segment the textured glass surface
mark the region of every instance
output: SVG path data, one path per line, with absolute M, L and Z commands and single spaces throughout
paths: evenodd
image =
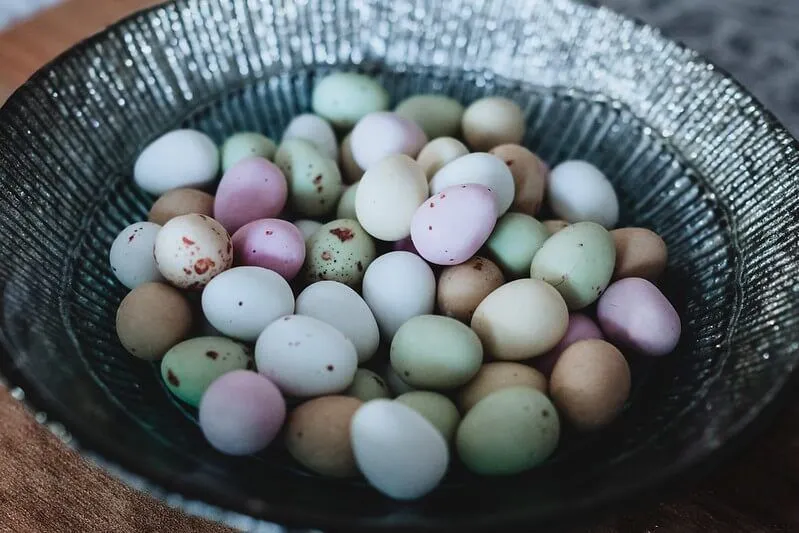
M 180 504 L 185 497 L 215 504 L 203 513 L 222 518 L 222 508 L 293 525 L 354 529 L 481 526 L 552 520 L 637 492 L 688 470 L 741 432 L 769 404 L 795 365 L 799 343 L 799 278 L 797 274 L 797 152 L 794 140 L 737 85 L 693 53 L 663 39 L 657 32 L 611 13 L 564 0 L 429 1 L 319 0 L 292 2 L 249 0 L 183 0 L 138 15 L 81 45 L 37 74 L 0 110 L 0 283 L 3 289 L 1 371 L 35 407 L 61 423 L 54 431 L 136 476 L 144 486 Z M 504 479 L 479 479 L 456 467 L 441 489 L 420 503 L 404 504 L 388 501 L 361 482 L 325 480 L 302 472 L 278 447 L 256 458 L 232 459 L 217 455 L 204 443 L 191 414 L 171 399 L 159 380 L 156 367 L 127 356 L 114 338 L 114 314 L 125 291 L 113 280 L 106 253 L 119 229 L 144 217 L 153 199 L 132 186 L 131 173 L 136 154 L 157 135 L 177 126 L 199 127 L 219 141 L 236 130 L 255 129 L 276 137 L 294 114 L 308 109 L 313 83 L 333 68 L 377 75 L 396 99 L 422 90 L 447 93 L 467 103 L 485 94 L 504 94 L 520 102 L 528 118 L 525 143 L 552 165 L 573 156 L 590 160 L 604 170 L 620 192 L 623 223 L 649 226 L 665 237 L 670 253 L 666 290 L 683 316 L 684 336 L 675 356 L 633 365 L 636 385 L 628 410 L 612 427 L 585 440 L 569 438 L 551 462 L 525 475 Z

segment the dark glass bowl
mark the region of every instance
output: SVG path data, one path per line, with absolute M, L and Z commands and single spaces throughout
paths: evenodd
M 230 511 L 285 524 L 349 531 L 480 529 L 553 523 L 640 493 L 689 472 L 747 433 L 773 402 L 795 366 L 799 344 L 798 181 L 799 155 L 795 141 L 745 90 L 694 53 L 663 38 L 654 30 L 609 12 L 565 0 L 306 0 L 185 0 L 142 12 L 81 44 L 39 71 L 0 110 L 0 281 L 3 288 L 0 367 L 16 398 L 25 398 L 55 432 L 130 481 L 192 511 L 230 521 Z M 236 130 L 260 130 L 276 139 L 292 115 L 308 109 L 311 89 L 320 76 L 336 68 L 377 75 L 395 99 L 422 91 L 443 92 L 466 102 L 491 93 L 517 99 L 527 114 L 526 144 L 551 164 L 576 156 L 594 162 L 612 179 L 621 197 L 623 223 L 651 227 L 663 236 L 671 251 L 665 288 L 683 316 L 684 336 L 674 356 L 634 363 L 635 389 L 627 410 L 614 425 L 584 441 L 568 439 L 550 462 L 522 476 L 479 480 L 456 467 L 441 488 L 419 502 L 399 503 L 384 498 L 360 481 L 329 481 L 303 472 L 278 446 L 257 457 L 234 459 L 217 454 L 204 443 L 191 413 L 172 400 L 159 380 L 156 367 L 129 357 L 115 339 L 113 314 L 125 291 L 114 281 L 106 257 L 111 241 L 123 226 L 144 218 L 153 199 L 132 185 L 132 165 L 139 151 L 160 133 L 179 126 L 199 127 L 219 141 Z

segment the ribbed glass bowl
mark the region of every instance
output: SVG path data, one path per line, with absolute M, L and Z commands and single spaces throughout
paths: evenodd
M 0 369 L 17 397 L 26 397 L 41 419 L 55 420 L 58 434 L 159 493 L 209 503 L 202 513 L 221 518 L 229 510 L 285 524 L 351 531 L 494 528 L 554 523 L 657 486 L 691 470 L 743 436 L 774 399 L 796 364 L 799 345 L 798 189 L 799 162 L 796 143 L 746 91 L 694 53 L 663 38 L 654 30 L 606 11 L 565 0 L 303 0 L 183 0 L 143 12 L 82 43 L 36 74 L 0 110 L 0 275 L 2 310 Z M 497 479 L 475 478 L 456 466 L 442 488 L 413 504 L 389 501 L 359 481 L 331 481 L 305 473 L 277 446 L 260 456 L 233 460 L 216 453 L 204 442 L 191 414 L 172 400 L 159 380 L 156 366 L 128 357 L 114 336 L 114 314 L 125 292 L 114 279 L 107 261 L 108 248 L 121 227 L 144 218 L 153 199 L 132 185 L 132 165 L 139 151 L 159 134 L 181 125 L 203 129 L 218 141 L 235 131 L 255 129 L 276 138 L 293 115 L 309 109 L 311 88 L 322 75 L 339 68 L 377 75 L 395 99 L 426 90 L 449 94 L 466 103 L 488 94 L 507 95 L 521 104 L 527 116 L 526 144 L 552 165 L 567 158 L 584 158 L 599 166 L 612 180 L 622 200 L 622 224 L 648 226 L 663 236 L 671 252 L 665 289 L 680 311 L 685 332 L 674 355 L 634 367 L 635 388 L 628 408 L 613 426 L 583 441 L 568 438 L 550 462 L 524 475 Z

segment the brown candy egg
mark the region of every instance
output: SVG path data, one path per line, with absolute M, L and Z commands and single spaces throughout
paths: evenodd
M 546 164 L 535 154 L 524 147 L 517 144 L 504 144 L 494 148 L 489 152 L 505 161 L 513 176 L 515 184 L 515 194 L 511 210 L 535 217 L 539 210 L 544 198 L 547 177 L 549 170 Z
M 610 232 L 616 246 L 616 261 L 613 274 L 613 280 L 634 277 L 642 278 L 655 282 L 665 270 L 668 256 L 667 246 L 661 237 L 651 230 L 644 228 L 631 227 L 617 229 Z
M 214 197 L 210 194 L 200 190 L 187 188 L 181 188 L 169 191 L 159 197 L 153 205 L 148 215 L 148 220 L 157 224 L 163 225 L 170 220 L 175 217 L 192 213 L 196 213 L 211 216 L 213 215 Z
M 475 310 L 482 300 L 505 282 L 501 269 L 494 262 L 482 257 L 477 256 L 459 265 L 445 268 L 441 273 L 437 289 L 437 305 L 440 313 L 469 324 Z
M 549 232 L 550 236 L 554 234 L 568 226 L 569 224 L 568 222 L 561 220 L 546 220 L 542 222 Z
M 547 379 L 541 372 L 524 364 L 512 362 L 492 362 L 483 365 L 475 377 L 461 389 L 458 400 L 459 406 L 462 413 L 466 413 L 481 400 L 492 393 L 507 388 L 520 386 L 531 387 L 543 393 L 547 393 Z

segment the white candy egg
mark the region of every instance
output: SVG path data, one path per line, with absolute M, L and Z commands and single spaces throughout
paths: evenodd
M 390 341 L 396 332 L 406 321 L 415 316 L 433 313 L 436 293 L 436 281 L 432 269 L 422 258 L 415 254 L 403 251 L 388 253 L 376 259 L 367 269 L 364 276 L 362 288 L 363 298 L 373 312 L 385 340 Z
M 351 422 L 351 443 L 357 466 L 371 485 L 389 497 L 401 500 L 411 500 L 419 498 L 433 490 L 441 481 L 446 473 L 449 462 L 449 452 L 447 444 L 439 431 L 431 423 L 415 410 L 399 402 L 378 398 L 364 404 L 355 413 Z
M 430 182 L 430 191 L 432 195 L 438 194 L 443 190 L 454 185 L 459 185 L 473 183 L 483 185 L 491 190 L 495 195 L 497 203 L 497 216 L 504 214 L 511 207 L 515 193 L 515 184 L 513 176 L 506 163 L 501 159 L 491 154 L 485 153 L 471 153 L 457 158 L 444 166 L 434 174 Z
M 283 140 L 297 138 L 305 140 L 316 146 L 318 150 L 333 160 L 338 160 L 338 144 L 335 133 L 331 125 L 325 120 L 316 114 L 306 113 L 297 116 L 293 118 L 286 128 L 283 134 Z
M 294 296 L 291 288 L 286 280 L 276 272 L 264 268 L 251 266 L 242 266 L 225 271 L 210 281 L 204 290 L 202 296 L 202 306 L 205 317 L 212 326 L 225 335 L 248 342 L 254 342 L 267 326 L 279 318 L 294 312 Z
M 215 220 L 207 216 L 198 214 L 189 214 L 176 217 L 167 222 L 157 235 L 154 252 L 156 262 L 161 273 L 167 280 L 178 288 L 196 290 L 204 287 L 217 275 L 231 267 L 233 260 L 232 240 L 226 230 Z
M 129 289 L 133 289 L 142 284 L 148 282 L 162 281 L 164 279 L 157 266 L 153 255 L 156 237 L 162 226 L 149 222 L 139 222 L 128 226 L 115 238 L 110 249 L 109 258 L 110 265 L 114 274 L 119 281 Z
M 169 132 L 156 139 L 142 151 L 136 161 L 134 169 L 134 182 L 148 193 L 160 195 L 172 189 L 183 188 L 201 188 L 211 183 L 216 179 L 220 166 L 220 154 L 217 146 L 211 138 L 198 130 L 182 129 Z
M 337 393 L 347 389 L 351 384 L 357 371 L 358 357 L 354 345 L 344 335 L 331 325 L 312 317 L 297 315 L 289 315 L 281 318 L 269 325 L 258 338 L 255 350 L 256 365 L 259 372 L 265 375 L 285 393 L 297 397 L 310 397 Z
M 371 358 L 378 348 L 380 337 L 377 323 L 371 310 L 357 292 L 345 284 L 333 281 L 320 281 L 309 286 L 297 297 L 296 306 L 296 314 L 314 317 L 333 326 L 346 336 L 356 348 L 359 362 L 363 363 Z
M 548 201 L 552 210 L 558 217 L 571 223 L 580 222 L 595 222 L 610 230 L 617 224 L 619 215 L 619 202 L 615 191 L 611 183 L 600 170 L 588 162 L 577 160 L 572 160 L 561 163 L 552 169 L 547 187 Z
M 294 222 L 294 225 L 299 228 L 306 242 L 322 227 L 322 223 L 314 220 L 301 219 Z

